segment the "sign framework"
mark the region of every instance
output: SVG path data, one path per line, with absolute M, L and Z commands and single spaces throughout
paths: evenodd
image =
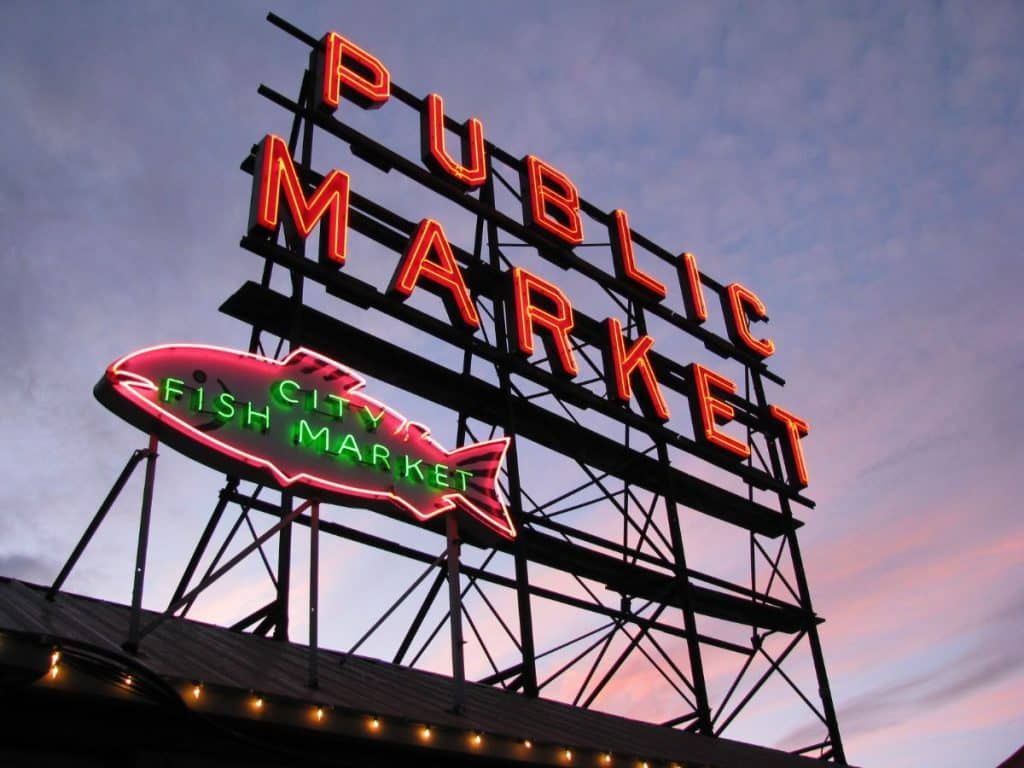
M 518 537 L 482 543 L 507 559 L 506 569 L 460 563 L 460 532 L 450 519 L 431 528 L 448 539 L 440 556 L 321 518 L 315 494 L 300 504 L 287 488 L 274 501 L 230 475 L 164 615 L 185 614 L 203 590 L 246 556 L 276 537 L 275 598 L 236 623 L 234 628 L 287 639 L 293 529 L 296 523 L 311 528 L 310 683 L 316 684 L 317 538 L 321 531 L 428 565 L 423 575 L 362 637 L 360 646 L 428 576 L 435 575 L 392 660 L 404 664 L 430 630 L 426 618 L 447 579 L 454 678 L 463 680 L 462 617 L 471 589 L 504 589 L 515 594 L 516 617 L 502 617 L 486 602 L 515 647 L 517 659 L 499 665 L 488 651 L 488 636 L 472 631 L 494 671 L 478 681 L 533 696 L 545 695 L 554 680 L 576 674 L 573 704 L 596 707 L 625 665 L 643 657 L 679 697 L 663 724 L 717 736 L 747 710 L 768 681 L 782 679 L 822 727 L 819 741 L 793 751 L 846 763 L 797 537 L 792 505 L 814 506 L 802 492 L 809 480 L 799 443 L 810 429 L 797 415 L 769 401 L 765 383 L 784 384 L 765 364 L 775 345 L 752 330 L 768 313 L 755 292 L 737 284 L 723 285 L 699 270 L 693 254 L 669 252 L 630 228 L 625 210 L 602 211 L 580 195 L 569 177 L 533 155 L 517 158 L 486 140 L 481 121 L 447 117 L 440 95 L 416 96 L 395 85 L 380 60 L 334 31 L 317 40 L 271 13 L 270 22 L 310 48 L 309 65 L 295 101 L 262 84 L 258 92 L 293 117 L 288 140 L 268 133 L 241 164 L 254 177 L 251 218 L 241 246 L 264 260 L 260 282 L 245 283 L 220 309 L 251 326 L 250 353 L 279 357 L 299 346 L 309 347 L 453 412 L 457 445 L 504 436 L 511 440 L 501 484 Z M 390 208 L 362 194 L 341 169 L 313 170 L 312 155 L 316 136 L 350 147 L 354 160 L 433 192 L 475 220 L 472 248 L 448 240 L 441 222 Z M 709 516 L 749 534 L 750 584 L 741 584 L 687 567 L 681 521 L 683 509 Z M 383 106 L 412 109 L 420 116 L 422 157 L 412 160 L 345 122 L 347 109 Z M 592 282 L 620 311 L 604 320 L 584 314 L 556 283 L 522 267 L 522 252 Z M 601 628 L 564 638 L 554 647 L 538 647 L 532 608 L 541 599 L 602 619 Z M 655 325 L 685 335 L 743 370 L 743 388 L 713 369 L 661 355 L 648 329 Z M 224 554 L 239 525 L 234 525 L 202 577 L 196 574 L 229 507 L 240 508 L 239 522 L 256 509 L 279 520 L 226 564 Z M 456 350 L 457 367 L 373 335 L 356 318 L 372 311 Z M 370 283 L 346 271 L 345 261 L 358 259 L 350 231 L 399 257 L 389 284 Z M 562 489 L 532 488 L 527 455 L 537 450 L 575 465 L 585 480 Z M 136 464 L 148 460 L 139 552 L 143 568 L 156 439 L 133 457 L 96 518 L 101 519 Z M 725 692 L 709 693 L 703 662 L 710 649 L 738 659 L 733 681 Z M 597 507 L 620 518 L 621 538 L 610 538 L 566 513 Z M 748 492 L 709 482 L 681 466 L 683 454 L 732 475 Z M 817 690 L 808 694 L 782 667 L 800 651 L 808 656 Z M 652 264 L 669 265 L 678 274 L 682 313 L 670 306 L 666 284 L 655 277 Z M 348 311 L 327 313 L 306 301 L 309 284 L 320 285 Z M 554 570 L 580 583 L 583 595 L 546 584 L 537 572 Z M 709 330 L 707 296 L 720 297 L 727 336 Z M 579 247 L 605 248 L 615 268 L 611 274 L 575 251 Z M 748 643 L 699 626 L 724 623 L 751 631 Z M 425 290 L 443 299 L 445 316 L 422 309 L 416 293 Z M 128 639 L 133 648 L 154 628 L 134 621 Z M 52 589 L 58 589 L 91 535 L 89 530 Z M 290 296 L 273 290 L 274 272 L 288 275 Z M 318 254 L 306 256 L 306 239 L 320 226 Z M 138 568 L 133 606 L 141 606 L 142 577 Z M 690 424 L 680 427 L 678 406 L 685 399 Z M 621 440 L 595 425 L 618 424 Z M 594 593 L 595 583 L 616 597 L 612 601 Z

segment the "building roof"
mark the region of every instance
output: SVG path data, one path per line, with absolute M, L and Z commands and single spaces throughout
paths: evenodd
M 999 764 L 998 768 L 1024 768 L 1024 745 L 1015 752 L 1015 753 Z
M 630 756 L 634 761 L 720 768 L 794 768 L 821 764 L 818 760 L 721 738 L 712 738 L 467 682 L 463 712 L 453 712 L 454 682 L 449 677 L 358 656 L 321 649 L 318 658 L 318 689 L 308 687 L 309 650 L 306 646 L 248 634 L 190 620 L 171 617 L 143 639 L 137 656 L 122 650 L 130 619 L 129 606 L 62 592 L 51 602 L 45 599 L 45 588 L 0 577 L 0 632 L 23 643 L 34 643 L 48 654 L 51 648 L 86 649 L 115 668 L 143 673 L 165 681 L 188 705 L 207 706 L 206 701 L 188 701 L 193 681 L 200 682 L 204 691 L 217 692 L 216 714 L 244 717 L 243 697 L 264 696 L 277 712 L 316 705 L 350 719 L 374 716 L 393 726 L 376 735 L 349 729 L 351 737 L 396 740 L 418 748 L 457 748 L 457 735 L 485 734 L 489 744 L 505 744 L 492 754 L 496 759 L 553 762 L 568 749 L 583 754 Z M 427 724 L 448 737 L 418 746 L 412 730 Z M 530 739 L 538 748 L 522 754 L 523 740 Z M 143 611 L 143 627 L 159 614 Z M 10 643 L 0 643 L 0 662 L 11 664 L 2 658 Z M 292 717 L 291 726 L 304 722 Z

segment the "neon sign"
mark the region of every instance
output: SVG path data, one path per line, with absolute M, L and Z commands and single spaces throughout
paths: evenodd
M 110 365 L 94 392 L 104 405 L 136 427 L 155 432 L 165 442 L 190 457 L 228 473 L 328 499 L 386 501 L 424 521 L 457 509 L 501 536 L 512 539 L 517 534 L 496 483 L 508 444 L 506 437 L 447 451 L 430 437 L 429 430 L 362 392 L 365 382 L 355 371 L 311 350 L 299 348 L 280 361 L 240 351 L 203 345 L 175 344 L 148 348 L 129 354 Z
M 247 352 L 195 344 L 164 345 L 131 353 L 112 364 L 94 390 L 103 405 L 150 436 L 150 450 L 135 452 L 124 472 L 147 460 L 139 559 L 147 530 L 158 441 L 229 477 L 166 617 L 271 537 L 280 533 L 276 600 L 237 624 L 287 637 L 289 526 L 304 522 L 310 529 L 310 680 L 315 682 L 318 538 L 322 531 L 431 565 L 419 581 L 446 560 L 457 711 L 461 709 L 464 668 L 460 586 L 464 576 L 516 590 L 519 637 L 494 613 L 523 658 L 481 681 L 536 697 L 552 677 L 538 674 L 540 661 L 566 644 L 538 653 L 531 604 L 535 597 L 685 639 L 690 667 L 674 670 L 690 690 L 683 715 L 658 720 L 715 736 L 742 709 L 708 697 L 700 646 L 709 644 L 750 657 L 774 631 L 810 638 L 825 715 L 832 739 L 815 745 L 842 758 L 801 560 L 791 502 L 815 506 L 802 492 L 809 478 L 802 442 L 810 430 L 807 420 L 774 404 L 763 383 L 786 384 L 767 364 L 776 350 L 765 301 L 744 284 L 713 280 L 683 248 L 665 249 L 632 228 L 626 209 L 594 205 L 565 171 L 533 153 L 509 152 L 490 141 L 480 118 L 449 113 L 440 93 L 417 96 L 393 82 L 384 62 L 334 31 L 318 39 L 272 15 L 267 18 L 312 50 L 295 100 L 263 84 L 259 93 L 293 115 L 291 131 L 261 135 L 240 165 L 253 178 L 249 219 L 241 246 L 264 260 L 261 282 L 246 281 L 219 309 L 252 328 Z M 751 587 L 695 571 L 685 561 L 681 509 L 750 531 Z M 458 415 L 458 435 L 505 436 L 447 451 L 421 426 L 365 393 L 365 380 L 347 365 Z M 280 521 L 190 591 L 189 586 L 227 503 L 268 513 Z M 319 517 L 321 503 L 361 507 L 448 534 L 444 556 Z M 347 160 L 314 170 L 314 137 L 324 135 L 346 143 L 356 161 L 442 199 L 444 206 L 417 211 L 418 193 L 382 202 Z M 418 152 L 403 152 L 361 130 L 373 117 L 350 120 L 353 109 L 411 109 L 419 131 Z M 709 352 L 743 367 L 741 379 L 659 343 L 666 331 L 688 334 Z M 489 571 L 490 555 L 478 565 L 460 566 L 462 540 L 512 556 Z M 698 630 L 702 616 L 751 628 L 750 643 Z M 439 573 L 394 660 L 401 663 L 443 581 Z M 614 668 L 598 682 L 588 672 L 573 702 L 589 708 L 612 678 Z M 759 546 L 774 575 L 760 580 L 756 536 L 781 538 L 777 555 Z M 349 310 L 336 315 L 305 296 L 314 283 Z M 774 590 L 787 544 L 797 588 Z M 269 348 L 268 335 L 299 348 L 280 361 L 254 352 Z M 129 647 L 137 647 L 142 580 L 138 567 Z M 240 488 L 240 479 L 281 491 L 280 502 Z M 564 590 L 559 575 L 572 575 L 594 601 Z M 620 596 L 619 609 L 590 591 L 589 582 Z M 287 271 L 292 295 L 275 291 L 280 269 Z M 305 242 L 319 229 L 319 256 Z
M 282 218 L 292 234 L 306 239 L 321 219 L 320 261 L 344 266 L 349 200 L 348 175 L 332 169 L 307 198 L 284 139 L 269 133 L 259 144 L 255 155 L 249 235 L 273 239 Z M 502 276 L 518 352 L 527 359 L 535 354 L 535 337 L 540 337 L 552 372 L 565 382 L 577 376 L 574 309 L 571 299 L 559 287 L 515 264 Z M 476 298 L 439 221 L 423 218 L 407 241 L 402 258 L 385 293 L 402 302 L 420 286 L 444 300 L 451 325 L 472 333 L 480 328 Z M 441 95 L 434 93 L 414 102 L 420 112 L 421 161 L 430 172 L 468 194 L 487 182 L 490 156 L 482 122 L 474 117 L 460 124 L 446 118 Z M 568 253 L 584 243 L 583 202 L 570 176 L 533 154 L 511 161 L 518 167 L 523 228 Z M 365 109 L 376 109 L 391 99 L 390 73 L 379 59 L 332 31 L 322 39 L 313 59 L 316 98 L 323 114 L 331 114 L 344 98 Z M 615 318 L 597 318 L 605 331 L 600 341 L 608 399 L 625 404 L 635 398 L 641 414 L 655 424 L 663 425 L 671 418 L 652 359 L 655 339 L 640 331 L 634 339 L 622 338 L 623 323 Z M 750 456 L 749 446 L 720 429 L 736 416 L 733 407 L 713 393 L 736 395 L 737 384 L 718 372 L 694 364 L 687 384 L 694 439 L 720 461 L 734 464 Z M 754 335 L 751 323 L 768 321 L 767 307 L 755 292 L 737 283 L 718 287 L 732 357 L 756 364 L 775 353 L 774 341 Z M 634 250 L 635 237 L 624 209 L 595 214 L 606 224 L 618 286 L 656 306 L 668 298 L 668 287 L 640 266 Z M 806 420 L 769 404 L 752 414 L 766 434 L 780 434 L 788 485 L 794 490 L 807 486 L 808 475 L 799 441 L 810 432 Z M 683 251 L 675 261 L 685 318 L 695 328 L 709 319 L 702 278 L 694 254 Z M 461 140 L 461 163 L 447 147 L 445 133 L 451 128 Z

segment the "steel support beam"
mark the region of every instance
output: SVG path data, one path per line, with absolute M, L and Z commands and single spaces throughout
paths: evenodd
M 80 539 L 46 594 L 46 599 L 52 602 L 93 537 L 140 461 L 148 457 L 148 449 L 135 450 L 117 478 Z
M 135 568 L 133 578 L 133 586 L 131 610 L 128 637 L 123 647 L 132 654 L 137 652 L 140 639 L 140 623 L 147 554 L 152 501 L 154 488 L 158 441 L 156 434 L 151 433 L 146 458 L 145 477 L 141 509 Z

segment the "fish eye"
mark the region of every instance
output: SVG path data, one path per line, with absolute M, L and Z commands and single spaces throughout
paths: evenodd
M 207 378 L 206 372 L 200 369 L 194 370 L 192 375 L 195 381 L 199 383 L 204 383 Z

